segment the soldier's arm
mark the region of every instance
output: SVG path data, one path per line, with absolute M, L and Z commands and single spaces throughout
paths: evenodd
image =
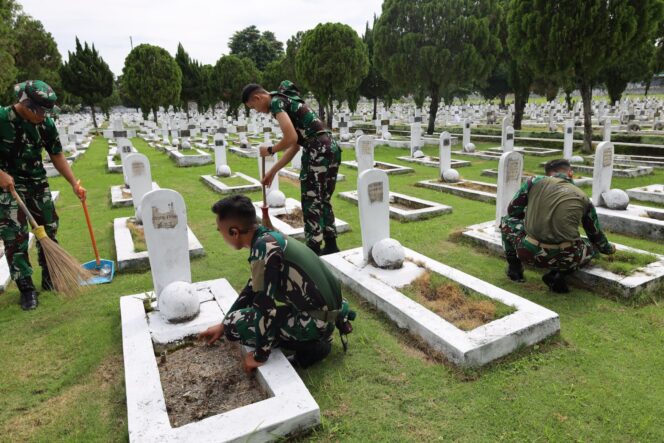
M 255 326 L 256 330 L 256 347 L 254 358 L 257 362 L 265 362 L 269 357 L 277 332 L 275 322 L 277 311 L 276 293 L 279 289 L 282 276 L 281 276 L 283 265 L 283 251 L 276 241 L 267 236 L 258 241 L 264 243 L 257 246 L 259 250 L 264 248 L 265 254 L 262 261 L 264 265 L 263 274 L 263 290 L 257 291 L 253 304 L 258 313 Z
M 252 281 L 250 278 L 243 290 L 240 293 L 238 297 L 231 307 L 228 312 L 230 313 L 238 310 L 246 308 L 251 306 L 256 293 L 254 291 L 252 285 Z
M 525 218 L 525 214 L 528 202 L 528 194 L 533 185 L 542 178 L 538 177 L 531 177 L 524 183 L 522 185 L 510 202 L 507 209 L 507 213 L 510 218 L 514 218 L 521 219 Z
M 615 250 L 614 246 L 609 242 L 606 236 L 601 229 L 601 228 L 594 205 L 589 201 L 585 212 L 582 218 L 582 224 L 589 240 L 596 245 L 599 251 L 604 254 L 613 254 Z
M 62 147 L 56 127 L 52 120 L 49 119 L 44 122 L 44 131 L 41 133 L 44 138 L 44 146 L 55 168 L 70 184 L 75 194 L 83 201 L 86 197 L 87 191 L 80 184 L 69 165 L 63 153 Z

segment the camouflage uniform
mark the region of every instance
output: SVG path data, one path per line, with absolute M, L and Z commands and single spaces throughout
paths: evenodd
M 39 225 L 44 226 L 49 237 L 55 240 L 58 224 L 58 218 L 52 199 L 42 161 L 42 146 L 50 154 L 62 153 L 62 148 L 54 121 L 47 117 L 42 123 L 35 125 L 25 120 L 11 107 L 0 108 L 0 169 L 14 178 L 16 191 L 24 201 Z M 32 270 L 28 256 L 28 224 L 25 216 L 10 193 L 3 190 L 0 194 L 0 237 L 3 241 L 12 279 L 16 280 L 31 276 Z M 44 254 L 38 243 L 40 266 L 45 266 Z
M 334 313 L 338 306 L 328 307 L 330 298 L 341 304 L 341 293 L 339 285 L 326 266 L 314 253 L 296 240 L 285 237 L 260 225 L 252 240 L 249 261 L 253 275 L 223 320 L 225 336 L 230 340 L 240 341 L 244 344 L 255 347 L 255 360 L 261 362 L 267 361 L 272 348 L 279 345 L 286 348 L 292 343 L 322 340 L 331 342 L 331 335 L 335 327 L 333 317 L 327 321 L 319 319 L 324 312 Z
M 607 239 L 601 229 L 594 206 L 585 195 L 580 196 L 585 207 L 581 220 L 588 239 L 582 239 L 578 234 L 578 223 L 574 228 L 577 234 L 575 238 L 565 239 L 573 244 L 565 248 L 543 248 L 528 240 L 528 234 L 526 230 L 526 217 L 529 193 L 535 185 L 543 180 L 559 180 L 559 183 L 574 183 L 565 174 L 557 174 L 553 177 L 538 176 L 530 178 L 523 184 L 508 206 L 508 214 L 502 218 L 501 223 L 502 242 L 507 258 L 518 256 L 520 260 L 538 267 L 552 269 L 560 271 L 573 271 L 587 264 L 600 253 L 609 254 L 613 252 L 612 246 Z
M 331 133 L 315 112 L 310 109 L 299 95 L 292 82 L 285 80 L 280 85 L 278 91 L 270 93 L 272 97 L 270 111 L 274 117 L 281 112 L 286 112 L 298 134 L 298 144 L 303 147 L 302 160 L 302 167 L 300 175 L 301 189 L 301 199 L 305 228 L 305 235 L 308 244 L 320 244 L 323 239 L 336 238 L 335 216 L 330 201 L 335 189 L 337 176 L 341 159 L 341 150 Z

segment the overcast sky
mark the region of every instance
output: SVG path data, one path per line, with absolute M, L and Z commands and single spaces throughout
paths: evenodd
M 174 55 L 179 41 L 192 57 L 204 63 L 214 64 L 221 55 L 229 52 L 227 44 L 233 33 L 254 24 L 261 30 L 271 30 L 283 44 L 293 33 L 310 29 L 323 22 L 339 22 L 351 25 L 361 36 L 367 21 L 373 21 L 373 14 L 380 15 L 382 0 L 160 0 L 19 0 L 26 12 L 42 22 L 46 30 L 53 35 L 64 60 L 70 50 L 74 49 L 76 35 L 82 41 L 93 43 L 116 76 L 121 74 L 125 58 L 131 49 L 129 36 L 133 37 L 133 44 L 148 43 L 161 46 Z

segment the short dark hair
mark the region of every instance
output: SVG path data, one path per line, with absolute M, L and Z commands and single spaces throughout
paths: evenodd
M 243 103 L 247 103 L 248 101 L 255 92 L 267 92 L 261 85 L 253 83 L 249 84 L 248 84 L 243 88 L 242 93 L 242 101 Z
M 247 197 L 243 195 L 234 195 L 222 199 L 216 202 L 212 207 L 212 212 L 216 214 L 220 221 L 232 219 L 237 221 L 242 224 L 242 228 L 248 228 L 256 224 L 257 224 L 256 214 L 256 210 L 251 200 Z
M 544 167 L 545 172 L 547 175 L 552 172 L 560 172 L 569 170 L 572 167 L 569 161 L 565 159 L 555 159 L 547 162 Z

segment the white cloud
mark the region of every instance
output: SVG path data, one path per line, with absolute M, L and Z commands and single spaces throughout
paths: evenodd
M 46 30 L 53 35 L 65 61 L 68 52 L 74 49 L 76 35 L 82 41 L 92 42 L 117 76 L 121 73 L 125 58 L 131 48 L 129 36 L 133 37 L 133 44 L 148 43 L 164 47 L 173 55 L 180 41 L 192 57 L 204 63 L 214 64 L 221 55 L 229 52 L 227 43 L 233 33 L 251 25 L 256 25 L 261 31 L 270 30 L 283 42 L 296 32 L 311 29 L 319 23 L 330 22 L 339 22 L 351 25 L 361 36 L 367 21 L 372 22 L 374 14 L 380 14 L 382 0 L 245 0 L 241 1 L 221 0 L 102 0 L 19 0 L 26 12 L 42 22 Z

